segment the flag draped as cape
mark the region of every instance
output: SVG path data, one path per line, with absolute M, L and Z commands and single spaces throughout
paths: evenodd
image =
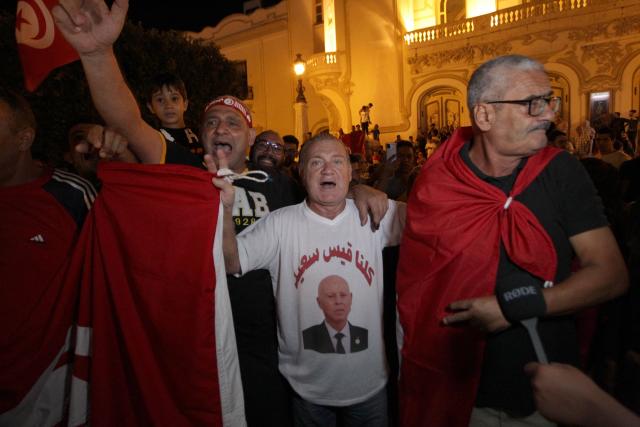
M 400 383 L 401 426 L 467 426 L 475 398 L 481 369 L 484 341 L 482 334 L 470 328 L 442 326 L 441 320 L 446 314 L 446 306 L 455 301 L 494 294 L 501 240 L 510 259 L 521 268 L 544 280 L 554 281 L 557 264 L 554 245 L 535 215 L 516 199 L 560 150 L 547 147 L 529 158 L 517 178 L 509 198 L 500 190 L 476 176 L 469 168 L 459 154 L 463 145 L 472 138 L 471 128 L 460 128 L 429 160 L 417 179 L 408 203 L 407 221 L 401 246 L 397 278 L 398 308 L 404 334 Z

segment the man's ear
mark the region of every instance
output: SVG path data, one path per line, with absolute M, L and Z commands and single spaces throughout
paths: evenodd
M 18 143 L 19 150 L 24 152 L 30 150 L 31 147 L 35 138 L 35 131 L 32 127 L 28 127 L 21 130 L 17 133 Z
M 188 99 L 185 99 L 184 102 L 184 107 L 183 112 L 186 112 L 187 108 L 188 110 L 189 103 Z
M 476 125 L 480 130 L 484 131 L 488 131 L 491 127 L 495 119 L 495 108 L 489 104 L 482 103 L 480 104 L 476 104 L 473 108 L 473 115 L 474 121 Z
M 149 111 L 155 116 L 156 114 L 152 107 L 152 104 L 148 102 L 147 101 L 146 105 Z

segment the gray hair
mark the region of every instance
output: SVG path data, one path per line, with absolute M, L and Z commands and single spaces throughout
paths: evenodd
M 507 85 L 514 83 L 504 78 L 506 69 L 517 71 L 545 71 L 543 65 L 539 62 L 526 56 L 518 55 L 507 55 L 496 58 L 484 63 L 474 71 L 469 82 L 467 92 L 467 101 L 469 112 L 473 115 L 473 109 L 475 105 L 487 100 L 501 100 Z
M 299 165 L 300 169 L 303 169 L 307 160 L 308 153 L 312 145 L 322 142 L 336 142 L 340 144 L 344 149 L 346 158 L 348 158 L 348 152 L 342 141 L 327 133 L 321 133 L 306 141 L 303 145 L 300 151 L 299 156 Z

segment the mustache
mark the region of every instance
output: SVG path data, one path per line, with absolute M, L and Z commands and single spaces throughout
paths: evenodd
M 550 128 L 551 124 L 551 122 L 549 121 L 545 121 L 543 122 L 538 124 L 529 129 L 529 132 L 532 132 L 538 130 L 544 130 L 545 132 Z
M 278 160 L 278 159 L 274 157 L 267 154 L 265 154 L 258 156 L 256 159 L 257 162 L 259 162 L 263 160 L 270 160 L 277 164 Z

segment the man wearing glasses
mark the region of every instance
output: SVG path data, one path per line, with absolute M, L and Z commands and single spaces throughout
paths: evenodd
M 277 132 L 270 130 L 262 132 L 256 136 L 254 143 L 251 149 L 251 153 L 250 158 L 252 167 L 271 172 L 281 169 L 283 165 L 285 156 L 285 146 L 283 140 Z
M 415 182 L 401 248 L 397 282 L 398 308 L 404 332 L 400 383 L 401 425 L 495 426 L 553 426 L 536 411 L 528 377 L 524 374 L 524 364 L 536 360 L 536 353 L 519 318 L 504 315 L 495 295 L 523 295 L 521 289 L 537 288 L 535 302 L 527 298 L 524 308 L 539 307 L 526 316 L 540 318 L 537 329 L 549 361 L 577 365 L 578 357 L 575 328 L 572 313 L 622 294 L 628 285 L 627 271 L 603 212 L 602 205 L 583 167 L 567 153 L 547 145 L 546 132 L 561 104 L 561 99 L 553 96 L 548 77 L 541 63 L 523 56 L 513 55 L 493 59 L 479 67 L 470 78 L 467 97 L 472 126 L 458 129 L 431 158 Z M 580 267 L 572 273 L 571 264 L 575 254 Z

